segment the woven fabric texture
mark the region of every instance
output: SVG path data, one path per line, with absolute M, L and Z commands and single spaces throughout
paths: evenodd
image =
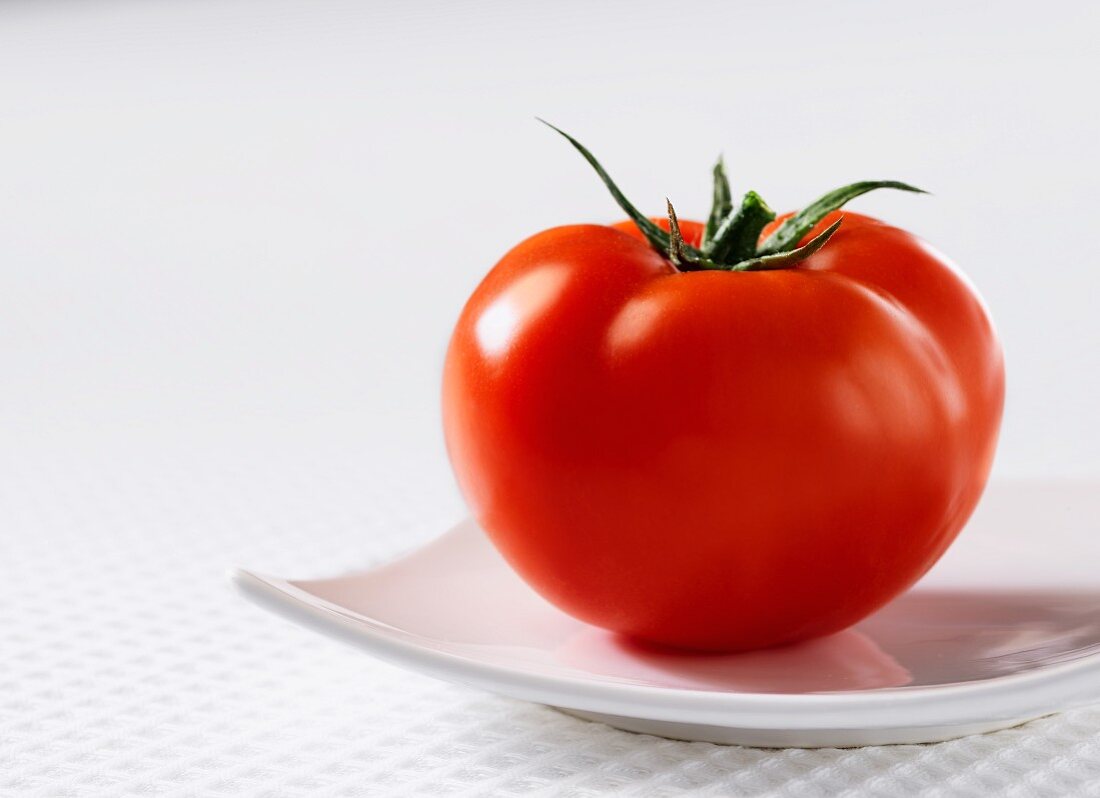
M 781 796 L 892 795 L 1037 796 L 1100 795 L 1100 708 L 1073 711 L 1007 731 L 935 745 L 835 750 L 759 750 L 672 741 L 627 733 L 568 717 L 546 708 L 475 692 L 402 671 L 268 615 L 233 593 L 225 574 L 235 564 L 292 576 L 323 575 L 367 566 L 419 545 L 457 519 L 462 509 L 440 465 L 428 473 L 413 457 L 287 452 L 158 457 L 155 453 L 75 453 L 61 450 L 32 459 L 8 457 L 0 482 L 3 578 L 0 589 L 0 796 L 123 796 L 666 795 Z

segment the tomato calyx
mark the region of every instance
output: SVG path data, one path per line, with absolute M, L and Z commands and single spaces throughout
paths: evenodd
M 863 181 L 850 184 L 827 193 L 786 219 L 764 240 L 760 241 L 761 232 L 777 215 L 755 191 L 748 191 L 735 207 L 723 160 L 719 158 L 713 169 L 712 206 L 699 247 L 690 246 L 683 239 L 672 203 L 666 199 L 670 229 L 668 233 L 642 213 L 625 196 L 592 153 L 573 137 L 545 120 L 538 119 L 566 139 L 592 167 L 622 210 L 637 227 L 652 247 L 681 271 L 715 270 L 736 271 L 758 271 L 791 268 L 821 249 L 841 225 L 840 219 L 803 245 L 798 246 L 807 233 L 829 213 L 840 208 L 853 199 L 878 188 L 889 188 L 922 194 L 928 192 L 908 184 L 893 180 Z

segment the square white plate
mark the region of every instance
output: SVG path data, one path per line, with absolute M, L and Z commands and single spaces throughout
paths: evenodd
M 676 738 L 762 746 L 844 746 L 935 741 L 1002 728 L 1100 698 L 1100 486 L 1080 483 L 1017 483 L 992 486 L 971 523 L 938 566 L 912 590 L 855 627 L 832 636 L 789 647 L 734 655 L 690 654 L 647 646 L 575 621 L 543 600 L 515 575 L 472 521 L 464 522 L 420 550 L 375 570 L 322 580 L 294 581 L 238 570 L 235 581 L 249 597 L 284 616 L 391 661 L 437 677 L 556 707 L 572 714 L 632 730 Z

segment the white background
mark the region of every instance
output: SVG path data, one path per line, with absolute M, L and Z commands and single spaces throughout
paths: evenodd
M 999 479 L 1100 476 L 1096 227 L 1098 16 L 1096 3 L 591 3 L 251 1 L 5 2 L 0 8 L 0 795 L 305 795 L 673 793 L 835 795 L 845 789 L 886 794 L 1100 794 L 1100 710 L 1082 710 L 1009 732 L 927 748 L 767 752 L 643 738 L 407 674 L 272 619 L 230 594 L 222 574 L 235 563 L 287 575 L 320 575 L 376 563 L 435 535 L 464 512 L 443 453 L 438 404 L 440 367 L 451 326 L 470 291 L 506 248 L 548 225 L 617 219 L 611 200 L 575 152 L 532 118 L 544 115 L 591 146 L 638 204 L 656 212 L 667 194 L 685 216 L 705 213 L 712 159 L 723 150 L 737 189 L 755 188 L 782 210 L 856 178 L 902 178 L 935 192 L 931 198 L 881 192 L 852 205 L 918 232 L 959 262 L 992 307 L 1008 355 L 1008 404 L 995 473 Z
M 1100 321 L 1093 309 L 1100 276 L 1090 244 L 1098 212 L 1096 5 L 1091 3 L 919 4 L 919 8 L 855 2 L 769 4 L 236 2 L 9 2 L 0 7 L 0 322 L 3 369 L 0 420 L 23 444 L 81 439 L 239 443 L 262 437 L 307 446 L 338 440 L 365 453 L 383 446 L 412 447 L 432 475 L 431 494 L 451 492 L 438 425 L 438 376 L 450 326 L 479 277 L 513 244 L 548 225 L 617 219 L 616 209 L 581 159 L 532 117 L 548 117 L 590 145 L 639 205 L 656 212 L 670 195 L 685 215 L 705 213 L 711 161 L 724 150 L 737 189 L 756 188 L 777 208 L 792 207 L 850 179 L 902 178 L 935 192 L 931 198 L 881 192 L 852 205 L 917 231 L 962 265 L 990 304 L 1007 352 L 1009 393 L 997 474 L 1079 476 L 1099 473 Z

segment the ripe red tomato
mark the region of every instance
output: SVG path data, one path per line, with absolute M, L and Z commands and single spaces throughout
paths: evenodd
M 517 245 L 493 268 L 465 305 L 447 352 L 442 396 L 446 441 L 458 483 L 474 515 L 510 564 L 546 599 L 578 618 L 607 629 L 674 646 L 727 651 L 771 646 L 838 631 L 856 622 L 906 589 L 936 562 L 974 510 L 990 470 L 1002 411 L 1004 384 L 1002 352 L 985 308 L 969 283 L 936 251 L 906 231 L 865 216 L 848 213 L 827 245 L 790 268 L 763 271 L 679 270 L 629 222 L 612 226 L 576 225 L 546 230 Z M 683 222 L 685 245 L 700 247 L 703 224 Z M 801 239 L 808 241 L 842 216 L 832 211 Z M 775 220 L 759 237 L 763 242 L 782 220 Z

